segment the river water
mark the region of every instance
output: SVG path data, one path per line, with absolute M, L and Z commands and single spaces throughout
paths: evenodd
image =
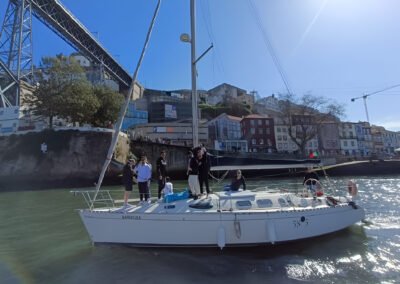
M 86 207 L 80 197 L 74 196 L 65 189 L 34 191 L 0 192 L 0 283 L 196 283 L 296 283 L 300 282 L 319 283 L 400 283 L 400 175 L 390 177 L 354 177 L 360 189 L 358 204 L 365 208 L 367 222 L 354 225 L 340 232 L 320 237 L 291 243 L 252 248 L 228 248 L 221 251 L 216 248 L 184 249 L 162 248 L 137 248 L 125 246 L 92 246 L 84 228 L 75 209 Z M 299 183 L 298 179 L 272 180 L 276 186 Z M 344 186 L 348 178 L 336 178 L 332 181 L 340 186 Z M 122 198 L 122 186 L 109 188 Z M 263 180 L 252 180 L 249 184 L 255 186 L 264 184 Z M 175 183 L 176 187 L 183 186 L 183 183 Z

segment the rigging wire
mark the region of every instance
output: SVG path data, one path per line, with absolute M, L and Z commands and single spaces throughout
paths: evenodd
M 252 13 L 253 17 L 262 36 L 264 43 L 266 46 L 279 73 L 282 79 L 288 93 L 289 94 L 293 94 L 292 90 L 289 83 L 288 79 L 281 64 L 279 59 L 275 51 L 271 41 L 269 38 L 268 34 L 264 28 L 259 14 L 258 13 L 256 8 L 252 0 L 248 0 L 247 2 L 251 13 Z
M 208 0 L 202 0 L 204 1 L 200 1 L 200 8 L 205 25 L 209 38 L 212 43 L 214 47 L 213 49 L 215 56 L 217 60 L 216 61 L 213 57 L 213 70 L 214 68 L 214 62 L 218 63 L 216 64 L 218 68 L 221 72 L 224 77 L 226 77 L 226 74 L 224 66 L 220 54 L 218 46 L 218 43 L 214 35 L 212 25 L 210 7 L 209 9 L 209 4 Z
M 112 141 L 109 149 L 107 155 L 106 159 L 101 172 L 97 183 L 96 184 L 96 190 L 93 198 L 91 204 L 90 209 L 92 210 L 95 202 L 103 180 L 106 171 L 112 159 L 113 154 L 116 147 L 124 116 L 128 108 L 130 100 L 131 95 L 134 90 L 136 83 L 137 76 L 147 48 L 159 9 L 161 4 L 161 0 L 158 0 L 147 34 L 145 40 L 140 57 L 133 75 L 131 85 L 125 99 L 124 105 L 121 108 L 118 120 L 113 132 Z

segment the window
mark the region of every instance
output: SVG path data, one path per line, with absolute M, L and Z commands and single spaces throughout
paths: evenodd
M 259 144 L 262 145 L 264 144 L 264 140 L 262 138 L 259 140 Z
M 250 131 L 251 129 L 251 134 L 253 134 L 254 136 L 255 132 L 255 128 L 251 128 Z
M 258 120 L 258 125 L 261 126 L 262 124 L 262 120 Z
M 239 209 L 250 209 L 252 206 L 251 202 L 248 200 L 241 200 L 236 202 L 236 207 Z
M 277 129 L 277 132 L 281 132 L 281 128 L 279 126 Z
M 250 120 L 250 124 L 251 126 L 255 126 L 255 120 Z
M 263 136 L 264 132 L 262 128 L 258 128 L 258 132 L 261 136 L 262 134 Z
M 287 136 L 283 136 L 283 141 L 287 141 Z
M 283 207 L 287 207 L 288 205 L 285 199 L 281 198 L 279 198 L 278 201 L 282 208 Z
M 257 206 L 260 208 L 265 208 L 272 207 L 273 204 L 271 200 L 269 199 L 260 199 L 258 200 L 257 201 Z
M 343 141 L 343 144 L 346 148 L 348 145 L 347 141 Z
M 353 141 L 351 141 L 351 146 L 355 147 L 353 146 L 355 146 L 355 142 Z
M 280 135 L 278 135 L 277 138 L 278 141 L 282 141 L 282 136 Z
M 264 129 L 266 130 L 266 134 L 269 135 L 270 133 L 270 129 L 268 128 Z
M 269 125 L 269 120 L 265 120 L 265 125 Z
M 252 140 L 252 145 L 256 145 L 256 139 L 252 139 L 251 142 Z

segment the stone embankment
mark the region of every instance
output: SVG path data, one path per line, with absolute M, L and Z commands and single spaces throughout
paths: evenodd
M 106 157 L 112 135 L 112 130 L 97 128 L 86 129 L 81 127 L 76 129 L 50 130 L 50 129 L 39 132 L 31 132 L 19 135 L 0 136 L 0 190 L 33 189 L 42 189 L 59 187 L 92 186 L 96 182 Z M 129 151 L 129 142 L 127 136 L 120 137 L 114 158 L 123 163 Z M 119 173 L 109 169 L 106 175 L 106 182 L 119 180 Z M 47 145 L 43 149 L 42 144 Z

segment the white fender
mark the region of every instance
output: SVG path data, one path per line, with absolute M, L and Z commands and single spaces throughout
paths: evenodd
M 355 197 L 357 195 L 358 191 L 356 183 L 351 180 L 349 180 L 347 185 L 348 187 L 348 193 L 353 197 Z
M 225 231 L 224 227 L 220 226 L 218 229 L 217 234 L 217 242 L 218 246 L 221 250 L 225 247 L 226 243 L 226 240 Z
M 268 220 L 267 223 L 267 234 L 272 245 L 273 244 L 274 244 L 276 240 L 276 236 L 275 225 L 273 220 Z

